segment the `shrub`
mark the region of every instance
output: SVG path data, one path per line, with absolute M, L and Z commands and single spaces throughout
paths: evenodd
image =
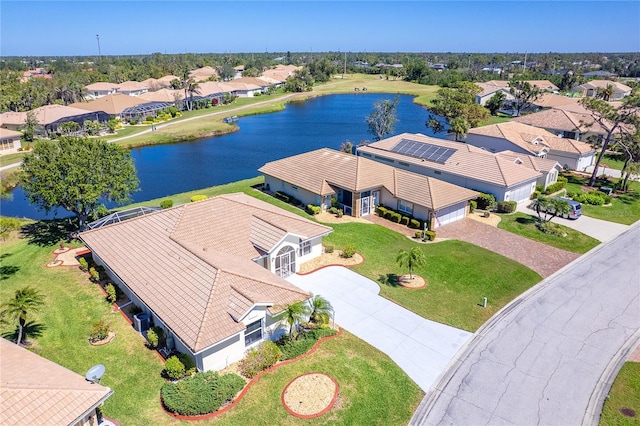
M 403 225 L 408 225 L 409 223 L 410 218 L 406 216 L 402 216 L 400 222 Z
M 546 195 L 551 194 L 561 190 L 565 188 L 567 183 L 565 182 L 557 181 L 557 182 L 547 187 L 544 192 Z
M 470 213 L 472 213 L 476 210 L 477 206 L 477 201 L 473 200 L 471 200 L 470 203 Z
M 184 366 L 185 368 L 185 373 L 186 375 L 190 375 L 194 373 L 196 368 L 195 362 L 193 358 L 187 354 L 183 353 L 178 353 L 176 356 Z M 163 335 L 161 338 L 162 339 Z
M 89 268 L 86 258 L 82 257 L 80 257 L 78 261 L 80 266 L 80 269 L 83 271 L 87 271 Z
M 157 348 L 159 344 L 159 337 L 153 327 L 147 331 L 147 340 L 151 348 Z
M 310 204 L 308 205 L 307 206 L 307 212 L 312 215 L 315 215 L 320 214 L 321 210 L 320 206 Z
M 252 378 L 260 372 L 276 364 L 280 358 L 280 350 L 274 342 L 270 341 L 266 341 L 256 348 L 249 351 L 244 358 L 240 361 L 239 366 L 240 371 L 245 377 Z
M 402 215 L 400 213 L 394 212 L 393 212 L 391 216 L 391 221 L 396 223 L 400 223 L 401 219 L 402 219 Z
M 496 201 L 494 195 L 490 194 L 482 194 L 475 200 L 477 204 L 477 208 L 484 210 L 491 209 L 495 205 Z
M 542 192 L 540 193 L 544 192 L 544 186 L 542 185 L 536 185 L 535 190 L 535 191 Z
M 381 206 L 377 206 L 375 210 L 377 215 L 381 217 L 384 217 L 387 211 L 388 211 L 385 207 Z
M 564 176 L 560 175 L 557 178 L 557 182 L 569 183 L 568 182 L 568 178 Z
M 565 237 L 567 236 L 566 232 L 562 231 L 559 224 L 554 223 L 550 222 L 545 222 L 541 223 L 536 224 L 541 231 L 546 234 L 552 235 L 558 237 Z
M 536 199 L 541 195 L 540 191 L 536 191 L 538 190 L 534 191 L 530 197 L 531 200 L 535 200 Z
M 211 413 L 216 411 L 224 404 L 232 400 L 245 385 L 245 381 L 239 375 L 231 373 L 220 376 L 217 372 L 209 371 L 198 373 L 177 383 L 167 382 L 161 387 L 161 396 L 163 404 L 168 411 L 183 415 L 198 415 Z
M 97 282 L 100 278 L 100 275 L 98 271 L 93 267 L 91 267 L 90 269 L 89 267 L 89 272 L 92 279 L 93 280 Z
M 93 324 L 91 334 L 90 332 L 89 340 L 92 342 L 97 342 L 103 340 L 107 338 L 110 330 L 110 324 L 103 321 L 105 320 L 101 320 Z
M 434 241 L 436 237 L 436 233 L 433 231 L 425 231 L 425 239 L 430 241 Z
M 136 125 L 138 124 L 138 120 L 134 119 L 130 119 L 132 120 L 129 120 L 129 124 L 132 125 Z
M 412 218 L 409 222 L 409 227 L 415 229 L 421 229 L 422 225 L 420 220 Z
M 418 239 L 422 239 L 423 237 L 423 231 L 416 231 L 414 235 L 414 238 Z
M 117 299 L 117 293 L 115 288 L 113 284 L 109 283 L 105 286 L 105 290 L 107 294 L 106 298 L 109 303 L 115 303 Z
M 193 195 L 190 199 L 191 202 L 195 202 L 205 200 L 207 199 L 207 196 L 205 195 L 199 194 L 201 195 Z
M 300 334 L 299 334 L 296 340 L 292 340 L 288 334 L 283 335 L 276 343 L 280 350 L 282 360 L 286 360 L 295 358 L 309 351 L 320 338 L 333 335 L 337 333 L 337 331 L 330 328 L 315 328 Z
M 274 194 L 275 197 L 285 202 L 289 203 L 291 199 L 291 197 L 284 193 L 280 191 L 276 191 Z
M 517 206 L 517 202 L 515 201 L 501 201 L 497 203 L 497 211 L 500 213 L 512 213 L 516 211 Z
M 173 207 L 173 200 L 171 199 L 166 199 L 161 201 L 160 206 L 163 209 L 165 209 Z
M 332 214 L 337 214 L 338 210 L 338 208 L 333 206 L 331 208 L 330 206 L 329 212 Z
M 355 247 L 353 245 L 349 245 L 345 247 L 344 247 L 342 251 L 341 257 L 346 258 L 351 258 L 355 255 L 356 251 Z
M 165 365 L 163 372 L 165 376 L 172 380 L 178 380 L 185 376 L 185 367 L 184 365 L 177 356 L 171 356 L 166 360 Z
M 326 245 L 328 246 L 325 246 L 325 253 L 333 253 L 334 251 L 334 246 L 330 245 Z

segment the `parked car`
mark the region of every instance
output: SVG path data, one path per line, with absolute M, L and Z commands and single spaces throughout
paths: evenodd
M 567 202 L 571 208 L 568 214 L 561 215 L 561 217 L 571 219 L 578 219 L 582 214 L 581 204 L 578 202 L 567 198 L 561 197 L 554 197 L 557 199 L 562 200 Z M 546 211 L 542 206 L 541 209 L 542 211 Z

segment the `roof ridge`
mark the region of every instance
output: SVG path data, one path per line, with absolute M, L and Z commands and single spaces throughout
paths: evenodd
M 505 186 L 508 186 L 506 177 L 503 170 L 502 164 L 498 157 L 493 157 L 495 160 L 498 167 L 498 171 L 499 171 L 502 177 L 503 183 L 504 181 Z
M 291 285 L 291 287 L 265 281 L 261 278 L 249 275 L 249 274 L 221 269 L 224 272 L 228 274 L 233 275 L 251 280 L 266 285 L 303 294 L 309 294 L 303 290 Z M 263 268 L 267 271 L 273 274 L 269 269 Z M 230 287 L 235 288 L 231 284 Z
M 193 346 L 194 349 L 198 347 L 200 343 L 202 336 L 202 330 L 206 322 L 205 321 L 212 309 L 212 305 L 214 304 L 215 300 L 214 295 L 220 275 L 220 268 L 214 267 L 216 270 L 215 275 L 212 286 L 207 299 L 207 303 L 198 328 Z

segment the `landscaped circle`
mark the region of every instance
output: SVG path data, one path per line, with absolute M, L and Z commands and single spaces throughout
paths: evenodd
M 409 274 L 405 274 L 398 277 L 397 281 L 400 286 L 411 289 L 420 289 L 426 287 L 426 280 L 418 275 L 414 275 L 410 276 Z
M 296 417 L 308 419 L 320 416 L 328 412 L 332 407 L 337 397 L 339 388 L 337 382 L 332 377 L 322 373 L 308 373 L 294 379 L 288 383 L 283 392 L 281 398 L 283 405 L 288 412 Z

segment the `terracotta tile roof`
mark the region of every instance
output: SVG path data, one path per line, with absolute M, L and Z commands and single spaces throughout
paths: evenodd
M 148 86 L 140 82 L 134 81 L 125 81 L 125 82 L 118 84 L 117 90 L 119 93 L 124 92 L 128 92 L 144 90 L 148 89 Z
M 120 115 L 124 109 L 149 102 L 142 98 L 129 96 L 121 93 L 107 95 L 87 102 L 82 102 L 71 104 L 72 107 L 88 111 L 103 111 L 110 115 Z
M 509 121 L 470 129 L 468 135 L 478 135 L 504 139 L 525 150 L 535 155 L 539 154 L 544 147 L 559 151 L 586 153 L 593 150 L 590 144 L 570 139 L 563 139 L 544 129 L 526 124 L 516 121 Z
M 277 81 L 282 82 L 286 81 L 287 78 L 295 73 L 295 72 L 303 68 L 301 66 L 287 65 L 278 65 L 275 67 L 270 69 L 263 72 L 262 76 L 277 80 Z
M 617 91 L 622 92 L 631 92 L 632 88 L 622 83 L 614 81 L 608 80 L 591 80 L 577 87 L 588 89 L 601 88 L 605 89 L 608 85 L 612 85 Z
M 267 82 L 267 81 L 260 78 L 252 77 L 244 77 L 236 79 L 235 79 L 230 82 L 237 83 L 241 83 L 253 85 L 258 86 L 262 88 L 267 87 L 271 84 Z
M 374 155 L 382 155 L 396 160 L 428 167 L 432 169 L 505 187 L 507 187 L 539 178 L 539 173 L 525 167 L 521 167 L 513 163 L 494 156 L 492 153 L 468 144 L 429 137 L 421 134 L 413 134 L 405 133 L 358 148 L 358 152 L 365 152 Z M 403 140 L 406 140 L 434 145 L 456 150 L 444 164 L 412 157 L 407 155 L 392 152 L 393 148 Z
M 117 89 L 119 85 L 115 83 L 103 82 L 95 82 L 97 83 L 90 84 L 84 87 L 88 91 L 109 91 Z
M 396 197 L 436 210 L 476 197 L 476 192 L 436 179 L 403 170 L 362 157 L 352 155 L 325 148 L 267 163 L 258 170 L 262 173 L 277 178 L 319 195 L 328 195 L 335 194 L 338 187 L 354 192 L 364 191 L 377 188 L 384 187 Z
M 87 110 L 75 107 L 54 104 L 52 105 L 46 105 L 32 110 L 36 117 L 40 125 L 47 125 L 58 121 L 65 118 L 69 118 L 88 114 Z M 27 112 L 6 112 L 1 114 L 0 115 L 0 123 L 4 124 L 21 125 L 25 123 Z
M 226 82 L 227 85 L 232 87 L 234 91 L 238 91 L 237 90 L 241 91 L 258 90 L 262 88 L 263 87 L 255 84 L 239 82 L 236 81 L 238 80 L 233 80 Z
M 548 80 L 525 80 L 531 85 L 537 87 L 544 90 L 559 90 L 557 86 L 552 83 Z M 509 80 L 492 80 L 485 83 L 485 84 L 490 85 L 497 87 L 509 88 Z
M 308 295 L 251 260 L 274 248 L 278 227 L 305 240 L 331 232 L 331 228 L 310 221 L 243 194 L 229 194 L 164 210 L 112 225 L 82 233 L 81 238 L 162 320 L 192 351 L 197 352 L 244 329 L 244 325 L 236 320 L 254 304 L 261 303 L 279 306 L 306 299 Z M 257 232 L 256 227 L 268 222 L 267 229 Z
M 494 155 L 523 165 L 534 170 L 544 172 L 548 172 L 557 167 L 561 167 L 557 161 L 545 158 L 522 154 L 507 150 L 496 153 Z
M 577 104 L 580 100 L 577 98 L 573 98 L 553 93 L 546 92 L 533 102 L 534 105 L 544 108 L 548 108 L 557 107 L 562 105 L 573 104 Z
M 228 93 L 232 92 L 237 89 L 227 83 L 206 81 L 206 82 L 199 83 L 198 88 L 199 93 L 200 91 L 200 96 L 207 96 L 212 94 L 221 93 Z
M 10 130 L 3 128 L 0 127 L 0 139 L 18 139 L 21 137 L 23 133 L 21 132 Z
M 570 111 L 570 109 L 578 109 L 583 108 L 578 104 L 569 104 L 525 115 L 515 118 L 511 121 L 530 125 L 535 127 L 573 132 L 578 131 L 582 133 L 591 132 L 599 133 L 604 130 L 597 124 L 590 126 L 588 125 L 594 122 L 593 118 L 590 114 Z
M 181 90 L 176 90 L 163 88 L 152 92 L 147 92 L 140 95 L 132 99 L 137 99 L 144 100 L 148 102 L 174 102 L 176 99 L 176 94 L 180 100 L 184 98 L 184 92 Z
M 210 66 L 206 66 L 197 69 L 190 72 L 190 75 L 205 76 L 209 77 L 212 76 L 218 76 L 218 73 L 216 69 Z
M 180 80 L 180 78 L 174 75 L 167 75 L 157 79 L 157 82 L 167 86 L 174 80 Z
M 72 425 L 89 410 L 96 407 L 112 393 L 110 388 L 88 382 L 84 377 L 12 343 L 0 337 L 0 424 L 7 426 L 42 425 Z

